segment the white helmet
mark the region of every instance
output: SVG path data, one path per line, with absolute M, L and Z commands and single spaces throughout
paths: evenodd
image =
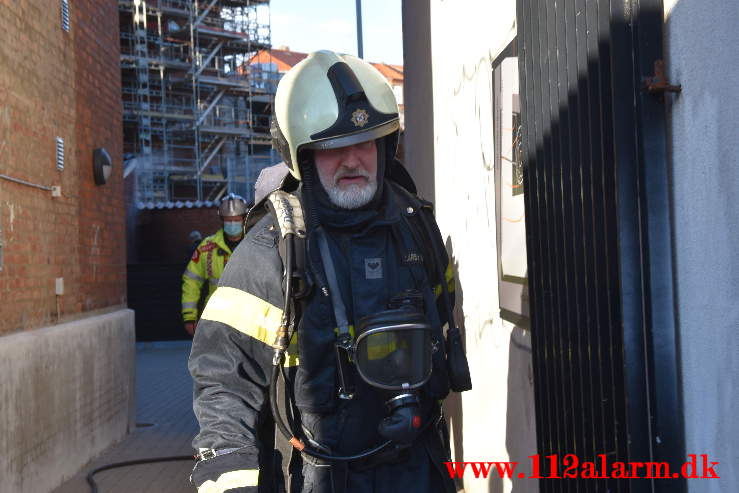
M 330 51 L 319 51 L 310 54 L 283 76 L 277 88 L 271 132 L 274 146 L 281 154 L 291 173 L 296 179 L 300 180 L 299 156 L 302 149 L 326 149 L 346 146 L 395 134 L 399 131 L 398 107 L 393 91 L 384 76 L 369 63 L 350 55 L 340 55 Z M 394 153 L 395 138 L 391 152 Z
M 222 198 L 218 210 L 218 214 L 221 218 L 229 216 L 245 216 L 248 212 L 249 208 L 244 198 L 234 193 L 230 193 Z

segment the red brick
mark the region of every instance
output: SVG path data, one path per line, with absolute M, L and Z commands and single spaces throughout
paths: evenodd
M 5 27 L 0 33 L 0 57 L 9 67 L 0 68 L 0 158 L 4 174 L 44 185 L 61 185 L 63 197 L 52 199 L 49 192 L 0 180 L 0 227 L 3 245 L 4 263 L 0 276 L 0 333 L 36 327 L 57 321 L 54 278 L 65 277 L 65 295 L 60 299 L 63 315 L 68 316 L 125 302 L 125 213 L 123 205 L 122 156 L 122 131 L 118 39 L 118 15 L 116 2 L 76 1 L 72 13 L 72 32 L 66 33 L 61 30 L 58 9 L 49 9 L 46 0 L 25 0 L 7 4 L 0 12 L 0 21 Z M 105 147 L 114 159 L 114 173 L 107 185 L 95 186 L 90 168 L 92 152 L 95 147 Z M 55 136 L 65 138 L 65 171 L 57 172 L 55 164 Z M 93 225 L 100 228 L 96 246 L 92 242 Z

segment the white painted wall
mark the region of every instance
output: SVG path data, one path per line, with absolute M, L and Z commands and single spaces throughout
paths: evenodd
M 135 349 L 134 314 L 132 310 L 124 309 L 54 326 L 0 337 L 0 373 L 2 380 L 0 387 L 0 493 L 42 493 L 50 491 L 78 472 L 81 467 L 108 447 L 123 438 L 135 425 Z
M 515 35 L 515 0 L 493 1 L 485 0 L 453 1 L 431 0 L 431 35 L 433 95 L 435 194 L 437 220 L 457 268 L 458 321 L 463 321 L 467 351 L 473 378 L 473 390 L 462 394 L 460 402 L 452 398 L 448 403 L 456 460 L 477 461 L 526 461 L 526 456 L 536 453 L 530 333 L 501 320 L 499 316 L 493 159 L 492 82 L 491 62 Z M 535 480 L 476 479 L 468 473 L 464 481 L 465 492 L 537 492 L 538 488 Z M 527 465 L 521 464 L 518 469 L 525 472 Z
M 686 449 L 689 454 L 710 454 L 711 460 L 720 462 L 718 469 L 721 480 L 694 479 L 689 481 L 690 493 L 736 492 L 739 484 L 739 292 L 739 96 L 739 3 L 735 0 L 666 0 L 665 56 L 670 82 L 682 84 L 683 92 L 672 100 L 668 114 L 674 201 L 675 257 L 686 430 Z

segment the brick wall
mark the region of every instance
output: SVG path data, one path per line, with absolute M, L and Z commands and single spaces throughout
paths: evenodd
M 128 296 L 129 306 L 136 311 L 136 337 L 138 341 L 183 339 L 188 337 L 182 326 L 181 307 L 182 274 L 191 254 L 192 244 L 188 236 L 191 231 L 198 230 L 204 237 L 214 233 L 222 225 L 215 208 L 209 208 L 136 210 L 129 231 L 130 242 L 128 276 Z
M 117 3 L 113 1 L 77 0 L 70 3 L 71 31 L 61 29 L 60 1 L 25 0 L 21 2 L 4 2 L 0 12 L 0 102 L 0 174 L 45 186 L 61 185 L 62 196 L 54 199 L 49 191 L 0 179 L 0 240 L 2 244 L 2 269 L 0 273 L 0 333 L 33 328 L 80 316 L 84 312 L 125 304 L 125 221 L 122 172 L 122 137 Z M 95 147 L 105 147 L 113 158 L 114 169 L 107 185 L 94 185 L 91 163 Z M 66 155 L 63 172 L 56 169 L 55 140 L 57 136 L 64 138 Z M 55 296 L 55 280 L 64 277 L 64 296 Z
M 135 222 L 135 228 L 133 232 L 135 239 L 135 255 L 129 255 L 131 263 L 160 263 L 164 264 L 183 262 L 183 267 L 188 258 L 191 244 L 188 236 L 191 231 L 196 230 L 200 231 L 203 238 L 216 232 L 222 225 L 215 207 L 207 208 L 158 209 L 138 211 Z

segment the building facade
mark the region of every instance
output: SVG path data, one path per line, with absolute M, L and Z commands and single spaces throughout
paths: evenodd
M 0 36 L 0 370 L 4 378 L 0 391 L 0 419 L 4 424 L 0 439 L 0 474 L 3 491 L 30 492 L 49 491 L 88 460 L 127 433 L 133 422 L 134 400 L 134 313 L 126 308 L 125 231 L 122 168 L 122 140 L 118 28 L 116 2 L 99 3 L 91 0 L 51 2 L 31 0 L 4 4 L 0 16 L 4 28 Z

